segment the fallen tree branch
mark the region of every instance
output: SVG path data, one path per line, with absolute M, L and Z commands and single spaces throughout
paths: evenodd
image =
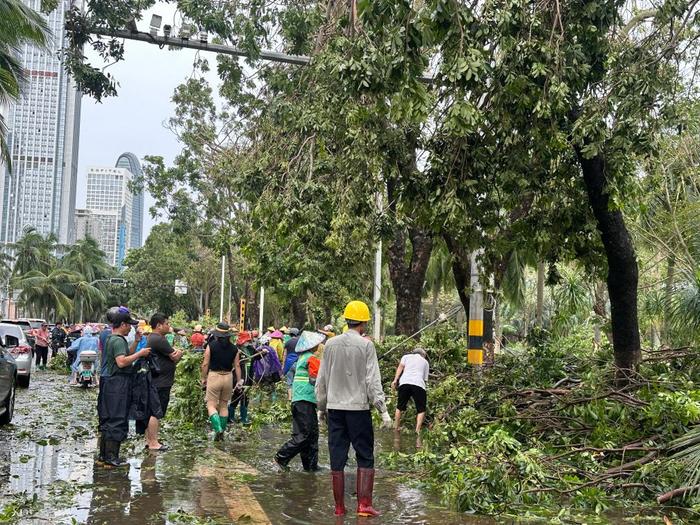
M 606 453 L 636 451 L 654 451 L 658 452 L 660 449 L 656 447 L 632 446 L 624 446 L 626 447 L 612 448 L 582 447 L 558 454 L 549 458 L 550 460 L 554 460 L 573 454 L 584 452 L 597 452 Z
M 682 487 L 672 490 L 661 495 L 657 497 L 657 503 L 660 504 L 665 503 L 677 496 L 682 496 L 688 493 L 693 491 L 700 490 L 700 484 L 695 485 Z
M 608 469 L 604 474 L 611 474 L 620 473 L 643 465 L 652 461 L 656 458 L 658 451 L 653 451 L 639 459 L 629 462 L 619 466 Z

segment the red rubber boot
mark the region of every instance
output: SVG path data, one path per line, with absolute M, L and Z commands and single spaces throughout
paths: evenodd
M 357 489 L 358 505 L 357 512 L 358 516 L 373 517 L 381 514 L 372 507 L 372 498 L 374 481 L 375 469 L 357 468 Z
M 343 471 L 331 471 L 333 495 L 335 502 L 335 516 L 342 516 L 346 514 L 346 510 L 344 500 L 344 488 L 345 480 Z

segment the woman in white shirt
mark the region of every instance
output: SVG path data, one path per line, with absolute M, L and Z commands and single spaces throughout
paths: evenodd
M 427 398 L 426 385 L 429 374 L 429 364 L 426 358 L 426 351 L 422 348 L 415 348 L 412 353 L 403 356 L 397 368 L 394 381 L 392 383 L 392 389 L 398 388 L 398 401 L 395 416 L 394 427 L 397 432 L 400 428 L 401 413 L 406 410 L 409 400 L 413 399 L 417 410 L 416 433 L 420 433 L 425 417 Z

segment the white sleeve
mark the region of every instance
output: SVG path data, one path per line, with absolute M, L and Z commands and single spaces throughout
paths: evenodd
M 367 386 L 367 391 L 370 403 L 381 413 L 387 412 L 384 393 L 381 381 L 381 377 L 376 350 L 373 343 L 369 342 L 367 350 L 366 376 Z
M 316 380 L 315 391 L 317 402 L 317 409 L 325 413 L 327 404 L 327 390 L 328 364 L 331 357 L 326 348 L 319 370 L 318 375 Z

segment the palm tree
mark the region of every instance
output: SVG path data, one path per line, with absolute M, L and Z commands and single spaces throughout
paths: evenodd
M 41 46 L 46 46 L 48 27 L 45 20 L 40 14 L 23 4 L 21 0 L 0 0 L 0 104 L 7 103 L 18 98 L 25 80 L 24 68 L 18 59 L 18 51 L 24 43 L 31 43 Z M 0 114 L 0 156 L 11 168 L 11 156 L 6 143 L 7 129 L 3 118 Z
M 69 247 L 68 252 L 61 260 L 61 266 L 66 269 L 80 274 L 86 282 L 90 283 L 98 279 L 104 278 L 113 270 L 105 260 L 105 254 L 100 248 L 96 240 L 91 237 L 77 241 L 77 243 Z
M 68 318 L 73 310 L 73 304 L 70 295 L 75 283 L 79 282 L 81 278 L 79 274 L 60 268 L 56 268 L 45 272 L 38 270 L 31 270 L 13 279 L 13 286 L 21 290 L 19 298 L 19 302 L 44 318 Z
M 38 232 L 35 228 L 30 226 L 25 229 L 21 238 L 9 246 L 13 251 L 15 255 L 15 262 L 13 272 L 13 277 L 19 277 L 31 271 L 36 270 L 47 274 L 55 265 L 56 260 L 53 252 L 58 248 L 56 236 L 52 233 L 45 236 Z
M 85 280 L 72 283 L 73 309 L 78 315 L 77 320 L 82 323 L 83 322 L 84 314 L 92 312 L 99 309 L 105 305 L 106 301 L 106 295 L 98 288 Z
M 12 264 L 13 260 L 12 256 L 6 253 L 0 251 L 0 284 L 7 282 L 10 277 L 12 273 Z

